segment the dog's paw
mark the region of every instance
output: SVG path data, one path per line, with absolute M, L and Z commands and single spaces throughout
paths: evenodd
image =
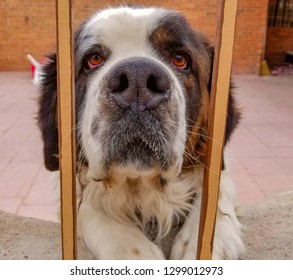
M 127 260 L 125 259 L 134 260 L 161 260 L 166 259 L 162 251 L 158 246 L 151 242 L 152 241 L 146 240 L 149 242 L 143 242 L 135 244 L 129 240 L 113 245 L 102 249 L 99 254 L 99 259 L 106 259 Z
M 169 258 L 172 260 L 191 260 L 196 258 L 196 249 L 197 245 L 196 244 L 197 239 L 198 238 L 194 237 L 194 240 L 190 240 L 190 236 L 185 236 L 185 234 L 178 234 L 175 239 L 174 242 L 171 253 Z

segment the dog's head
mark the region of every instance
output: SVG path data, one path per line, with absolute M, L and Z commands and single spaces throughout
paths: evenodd
M 75 36 L 75 65 L 78 159 L 88 166 L 94 179 L 104 178 L 113 167 L 138 175 L 147 172 L 155 172 L 163 177 L 176 176 L 184 169 L 203 162 L 206 151 L 206 136 L 210 91 L 210 85 L 213 57 L 213 49 L 205 37 L 192 30 L 182 15 L 165 9 L 120 7 L 116 9 L 110 9 L 99 12 L 81 26 Z M 38 118 L 44 141 L 45 166 L 50 170 L 59 169 L 58 154 L 58 136 L 56 115 L 56 86 L 56 56 L 52 56 L 49 64 L 45 66 Z M 239 114 L 230 95 L 227 121 L 226 142 L 238 121 Z

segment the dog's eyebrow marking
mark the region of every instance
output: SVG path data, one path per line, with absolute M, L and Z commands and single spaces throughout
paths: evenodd
M 97 179 L 93 177 L 92 176 L 92 180 L 96 182 L 102 182 L 104 180 L 100 178 L 101 179 Z
M 84 38 L 85 40 L 90 39 L 94 37 L 94 35 L 88 34 L 87 35 L 86 34 Z

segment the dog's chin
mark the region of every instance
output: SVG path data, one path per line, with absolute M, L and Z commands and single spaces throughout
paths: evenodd
M 154 142 L 144 139 L 135 137 L 125 145 L 117 145 L 115 146 L 111 145 L 111 149 L 104 149 L 104 161 L 97 161 L 95 162 L 104 163 L 98 165 L 94 164 L 89 164 L 89 168 L 91 171 L 91 177 L 97 181 L 102 181 L 106 178 L 118 177 L 135 179 L 140 177 L 151 178 L 161 178 L 165 179 L 176 176 L 180 173 L 182 161 L 175 160 L 172 151 L 166 145 L 165 149 L 157 146 Z M 120 142 L 124 142 L 122 138 Z M 117 179 L 113 180 L 117 182 Z
M 131 166 L 138 170 L 160 169 L 165 170 L 169 169 L 170 162 L 170 158 L 168 154 L 168 149 L 164 150 L 163 148 L 158 146 L 155 142 L 150 141 L 146 138 L 142 139 L 143 138 L 134 137 L 123 146 L 118 146 L 109 153 L 108 162 L 105 166 L 110 166 L 114 164 L 122 167 L 126 167 Z
M 154 150 L 145 143 L 140 143 L 140 145 L 133 145 L 133 142 L 132 145 L 126 148 L 120 153 L 115 154 L 120 160 L 113 160 L 107 169 L 106 173 L 111 175 L 112 174 L 120 174 L 117 176 L 132 178 L 130 179 L 141 178 L 159 178 L 164 180 L 168 180 L 172 178 L 178 177 L 181 172 L 181 168 L 182 162 L 177 160 L 171 160 L 168 152 L 164 153 L 164 151 Z
M 120 165 L 113 164 L 109 170 L 108 172 L 108 176 L 112 178 L 115 177 L 119 177 L 119 179 L 127 178 L 131 179 L 144 178 L 157 178 L 161 177 L 161 170 L 158 168 L 151 167 L 147 168 L 138 168 L 136 164 L 130 164 L 122 166 Z

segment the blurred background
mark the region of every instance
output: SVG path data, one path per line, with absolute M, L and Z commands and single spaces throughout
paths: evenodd
M 292 51 L 293 29 L 293 0 L 239 0 L 237 16 L 233 70 L 233 74 L 259 74 L 261 61 L 265 58 L 271 68 L 283 64 L 285 59 L 290 60 L 290 51 Z M 0 7 L 0 71 L 25 71 L 29 70 L 30 65 L 25 56 L 30 53 L 41 62 L 45 54 L 54 51 L 56 43 L 55 1 L 49 0 L 0 0 Z M 127 4 L 141 4 L 155 6 L 162 6 L 180 11 L 185 15 L 193 27 L 207 35 L 211 41 L 215 41 L 216 26 L 217 0 L 171 0 L 161 1 L 145 0 L 139 1 L 127 0 Z M 115 6 L 124 2 L 122 1 L 85 0 L 81 1 L 74 0 L 74 24 L 75 28 L 83 21 L 99 9 L 108 6 Z

